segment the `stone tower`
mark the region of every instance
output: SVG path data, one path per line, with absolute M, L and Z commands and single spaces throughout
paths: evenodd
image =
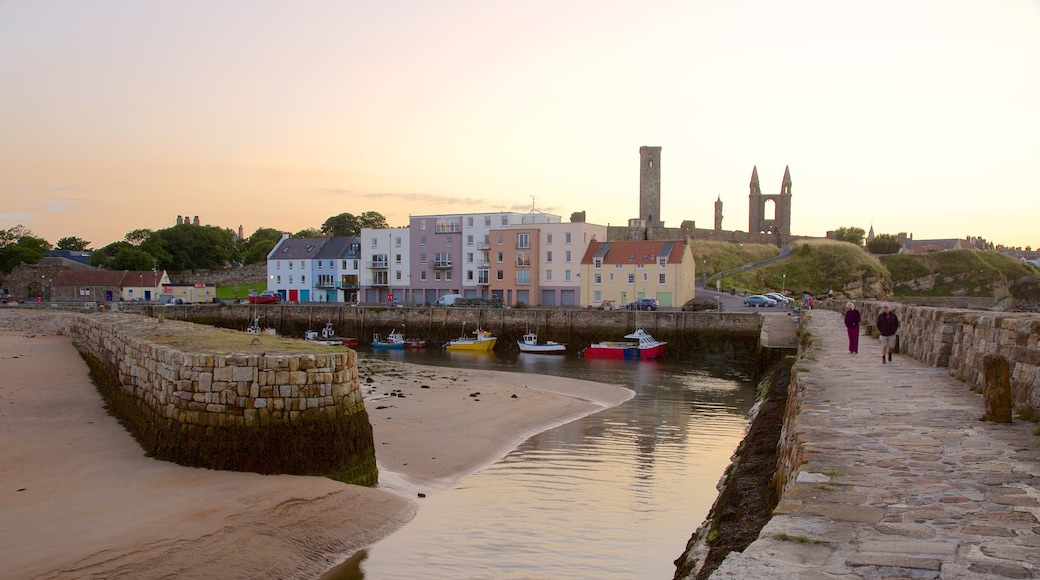
M 776 195 L 762 195 L 757 172 L 757 166 L 754 166 L 751 178 L 749 200 L 749 233 L 768 233 L 773 235 L 777 246 L 782 246 L 790 242 L 791 212 L 791 193 L 792 181 L 790 176 L 789 167 L 785 167 L 785 173 L 783 179 L 780 193 Z M 767 218 L 767 206 L 769 202 L 773 204 L 773 217 Z
M 646 228 L 663 227 L 660 208 L 661 192 L 660 171 L 661 147 L 643 146 L 640 150 L 640 208 L 639 219 L 644 220 Z
M 715 209 L 714 226 L 714 230 L 719 233 L 722 229 L 723 211 L 723 204 L 720 194 L 717 200 L 714 205 Z

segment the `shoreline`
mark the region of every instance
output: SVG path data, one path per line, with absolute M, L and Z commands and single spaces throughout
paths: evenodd
M 180 466 L 148 458 L 129 434 L 108 414 L 79 354 L 66 337 L 53 335 L 62 329 L 61 314 L 0 312 L 0 370 L 6 378 L 0 388 L 0 429 L 6 441 L 0 452 L 0 528 L 15 531 L 0 545 L 0 575 L 7 577 L 159 576 L 200 575 L 223 577 L 317 577 L 361 549 L 374 544 L 410 521 L 417 511 L 416 493 L 436 493 L 499 459 L 534 434 L 628 400 L 634 393 L 623 387 L 557 377 L 495 371 L 464 371 L 398 362 L 359 360 L 360 384 L 374 432 L 381 484 L 374 488 L 347 485 L 322 477 L 226 472 Z

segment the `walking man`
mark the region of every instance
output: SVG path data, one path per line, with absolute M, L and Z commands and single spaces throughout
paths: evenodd
M 882 350 L 882 360 L 883 364 L 892 360 L 892 353 L 895 348 L 897 339 L 896 335 L 899 325 L 899 321 L 894 312 L 891 312 L 889 306 L 885 305 L 876 322 L 876 327 L 879 331 Z

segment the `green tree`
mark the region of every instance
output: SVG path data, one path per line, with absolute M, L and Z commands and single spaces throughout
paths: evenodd
M 867 250 L 873 254 L 897 254 L 901 250 L 902 245 L 896 236 L 891 234 L 878 234 L 874 239 L 867 243 Z
M 346 212 L 328 218 L 322 225 L 320 229 L 323 234 L 333 236 L 358 236 L 362 228 L 385 229 L 389 227 L 384 216 L 377 211 L 367 211 L 358 216 Z
M 161 247 L 169 256 L 169 260 L 162 262 L 165 268 L 175 270 L 212 269 L 219 269 L 239 260 L 239 249 L 234 240 L 234 233 L 230 229 L 203 225 L 181 224 L 155 232 L 162 242 Z
M 126 235 L 125 233 L 124 240 L 132 245 L 137 246 L 145 241 L 153 234 L 152 230 L 144 228 L 131 230 Z
M 317 238 L 324 237 L 324 234 L 320 231 L 316 229 L 312 228 L 308 228 L 300 230 L 292 235 L 293 238 Z
M 837 240 L 852 243 L 858 246 L 863 246 L 865 236 L 865 232 L 862 228 L 856 227 L 840 227 L 834 231 L 836 241 Z
M 252 235 L 240 244 L 241 251 L 243 258 L 242 262 L 247 265 L 266 261 L 267 256 L 269 253 L 281 239 L 282 235 L 282 231 L 271 228 L 258 228 Z
M 82 239 L 78 237 L 63 237 L 58 240 L 55 247 L 60 250 L 77 251 L 85 251 L 91 242 Z
M 16 267 L 22 264 L 34 264 L 39 262 L 52 247 L 45 239 L 37 237 L 32 231 L 20 224 L 8 229 L 0 231 L 0 272 L 8 273 Z
M 140 248 L 129 245 L 120 248 L 111 260 L 108 265 L 111 269 L 118 270 L 150 270 L 153 266 L 153 256 Z

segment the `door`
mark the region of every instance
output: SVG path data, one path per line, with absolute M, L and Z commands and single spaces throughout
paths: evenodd
M 299 291 L 295 289 L 288 290 L 288 302 L 295 303 L 299 301 Z

